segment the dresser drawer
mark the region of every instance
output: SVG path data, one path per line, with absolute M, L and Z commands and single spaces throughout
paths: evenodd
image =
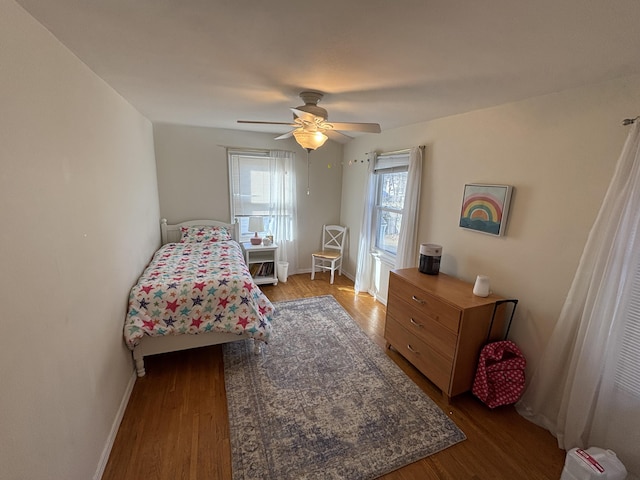
M 387 308 L 387 316 L 392 318 L 409 332 L 435 350 L 447 358 L 452 360 L 454 358 L 458 335 L 440 323 L 427 312 L 418 306 L 410 305 L 400 299 L 392 292 L 389 296 Z
M 386 322 L 385 337 L 388 342 L 392 346 L 439 388 L 444 392 L 449 392 L 449 386 L 453 363 L 451 359 L 447 359 L 432 348 L 425 342 L 404 328 L 400 323 L 396 322 L 393 318 L 388 316 Z
M 435 321 L 447 328 L 454 333 L 458 333 L 461 313 L 461 311 L 452 306 L 447 304 L 426 292 L 396 276 L 392 275 L 390 278 L 389 296 L 393 295 L 409 306 L 417 308 L 423 315 L 427 315 Z

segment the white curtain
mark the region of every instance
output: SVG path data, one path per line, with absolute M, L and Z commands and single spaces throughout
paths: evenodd
M 278 246 L 278 260 L 289 262 L 288 273 L 296 273 L 298 268 L 297 261 L 297 241 L 296 237 L 297 227 L 295 156 L 293 152 L 273 150 L 268 153 L 271 158 L 270 169 L 272 199 L 273 203 L 270 207 L 270 223 L 275 242 Z
M 399 235 L 395 264 L 395 268 L 406 268 L 416 266 L 418 255 L 417 236 L 418 214 L 420 195 L 420 188 L 422 176 L 422 148 L 415 147 L 410 150 L 409 158 L 408 173 L 402 219 Z
M 559 446 L 565 449 L 595 446 L 615 451 L 630 473 L 640 477 L 640 200 L 640 126 L 637 120 L 630 131 L 602 206 L 590 233 L 574 280 L 541 362 L 517 408 L 521 414 L 547 429 L 557 437 Z
M 360 231 L 358 254 L 354 287 L 355 293 L 372 291 L 373 283 L 372 273 L 373 267 L 373 259 L 371 253 L 371 247 L 373 235 L 373 215 L 376 199 L 376 178 L 374 173 L 376 161 L 376 154 L 373 152 L 368 155 L 369 159 L 367 178 L 367 183 L 365 189 L 365 201 Z

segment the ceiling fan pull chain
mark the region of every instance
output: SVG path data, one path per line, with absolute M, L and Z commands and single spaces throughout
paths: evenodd
M 307 152 L 307 195 L 310 195 L 310 152 L 308 149 Z

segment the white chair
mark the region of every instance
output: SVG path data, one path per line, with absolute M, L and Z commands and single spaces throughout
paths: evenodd
M 314 280 L 316 270 L 328 270 L 331 272 L 330 283 L 333 284 L 335 271 L 337 270 L 339 275 L 341 275 L 342 260 L 347 228 L 339 225 L 323 225 L 322 250 L 312 254 L 312 266 L 311 279 Z

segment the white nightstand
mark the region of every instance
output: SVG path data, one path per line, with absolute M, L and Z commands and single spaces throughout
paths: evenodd
M 265 284 L 270 283 L 277 285 L 278 281 L 277 276 L 277 252 L 278 246 L 274 244 L 268 246 L 260 245 L 253 245 L 246 241 L 242 246 L 245 258 L 245 261 L 256 284 Z

